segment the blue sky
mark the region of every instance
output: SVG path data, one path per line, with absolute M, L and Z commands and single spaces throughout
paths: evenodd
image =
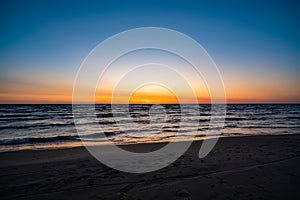
M 224 77 L 225 84 L 233 88 L 241 81 L 245 81 L 244 88 L 252 91 L 251 82 L 266 84 L 265 91 L 274 90 L 270 81 L 281 82 L 285 89 L 292 93 L 285 97 L 294 99 L 299 102 L 299 94 L 300 54 L 299 2 L 295 1 L 87 1 L 2 1 L 1 6 L 0 69 L 0 80 L 1 84 L 0 93 L 5 94 L 5 102 L 14 101 L 13 94 L 18 92 L 33 93 L 40 88 L 51 88 L 48 95 L 55 95 L 61 93 L 53 82 L 65 85 L 67 91 L 71 92 L 72 82 L 78 68 L 85 57 L 98 43 L 113 35 L 131 28 L 153 26 L 169 28 L 182 32 L 198 41 L 207 51 L 215 61 Z M 274 91 L 274 95 L 282 94 L 284 99 L 283 88 L 278 91 Z M 39 92 L 40 96 L 48 92 Z M 11 92 L 4 88 L 11 87 Z M 243 90 L 236 87 L 236 91 Z

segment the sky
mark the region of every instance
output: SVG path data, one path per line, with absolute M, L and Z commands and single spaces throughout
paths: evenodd
M 184 33 L 202 45 L 217 65 L 223 78 L 228 103 L 300 103 L 300 39 L 299 12 L 300 4 L 296 1 L 155 1 L 63 1 L 32 1 L 1 1 L 0 12 L 1 27 L 0 48 L 0 103 L 71 103 L 74 79 L 81 64 L 89 53 L 101 42 L 113 35 L 129 29 L 143 27 L 162 27 L 171 29 Z M 151 86 L 147 85 L 132 93 L 130 102 L 139 103 L 175 103 L 176 99 L 173 93 L 158 86 Z M 97 91 L 96 103 L 109 103 L 112 92 L 110 86 Z M 195 85 L 199 84 L 202 88 L 196 88 L 200 102 L 209 102 L 209 95 L 202 86 L 201 79 L 198 84 L 195 80 Z M 138 53 L 132 59 L 142 59 Z M 179 94 L 185 96 L 189 104 L 189 95 L 185 94 Z M 118 103 L 125 103 L 121 97 Z

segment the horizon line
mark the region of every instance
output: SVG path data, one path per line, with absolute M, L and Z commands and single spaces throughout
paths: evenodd
M 77 103 L 73 105 L 218 105 L 218 104 L 223 105 L 240 105 L 251 104 L 255 105 L 260 104 L 287 104 L 285 105 L 294 104 L 300 104 L 300 102 L 245 102 L 237 103 L 232 102 L 228 103 L 214 103 L 216 104 L 208 103 L 181 103 L 183 104 L 177 103 L 94 103 L 96 104 L 90 103 Z M 0 103 L 0 105 L 72 105 L 74 104 L 72 103 Z

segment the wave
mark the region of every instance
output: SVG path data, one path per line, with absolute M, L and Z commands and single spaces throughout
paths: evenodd
M 11 126 L 0 126 L 0 130 L 3 129 L 16 129 L 33 128 L 37 128 L 48 127 L 52 127 L 69 126 L 75 126 L 74 122 L 69 122 L 71 123 L 63 123 L 59 124 L 61 123 L 51 124 L 52 123 L 48 124 L 31 124 L 27 125 Z
M 227 121 L 238 121 L 247 120 L 247 118 L 245 117 L 228 117 L 224 120 Z
M 291 119 L 300 120 L 300 116 L 289 116 L 285 117 L 285 119 Z
M 54 136 L 56 137 L 51 137 L 33 138 L 20 138 L 4 140 L 0 140 L 0 145 L 17 145 L 26 144 L 43 143 L 51 143 L 55 142 L 72 141 L 80 141 L 80 140 L 79 136 Z

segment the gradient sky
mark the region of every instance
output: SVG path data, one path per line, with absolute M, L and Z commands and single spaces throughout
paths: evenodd
M 295 1 L 161 1 L 78 1 L 1 1 L 0 11 L 1 19 L 0 58 L 0 103 L 71 103 L 73 82 L 77 71 L 81 63 L 91 50 L 100 42 L 113 35 L 131 28 L 144 27 L 164 27 L 179 31 L 195 39 L 206 49 L 219 68 L 223 77 L 229 103 L 300 103 L 300 37 L 299 14 L 300 4 Z

